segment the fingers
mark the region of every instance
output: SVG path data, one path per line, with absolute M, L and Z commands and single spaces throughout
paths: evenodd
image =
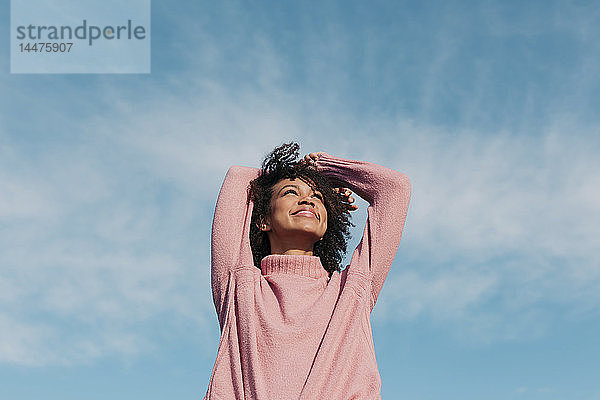
M 316 162 L 318 161 L 322 153 L 323 152 L 314 152 L 306 155 L 304 157 L 303 161 L 310 165 L 316 166 Z
M 352 196 L 352 192 L 350 189 L 346 188 L 334 188 L 334 191 L 339 194 L 340 194 L 348 199 L 352 199 L 353 202 L 354 200 Z
M 354 199 L 353 197 L 349 197 L 347 201 L 348 204 L 346 205 L 349 211 L 354 211 L 358 209 L 358 206 L 351 203 L 354 203 Z
M 353 204 L 355 200 L 350 189 L 341 187 L 336 187 L 338 188 L 334 188 L 335 193 L 339 194 L 343 197 L 342 200 L 343 203 L 349 211 L 354 211 L 358 209 L 358 206 Z M 323 153 L 324 152 L 311 152 L 313 153 L 306 154 L 302 160 L 303 162 L 316 168 L 317 162 Z
M 353 211 L 358 209 L 358 206 L 353 204 L 355 201 L 354 197 L 352 196 L 352 192 L 350 189 L 346 188 L 334 188 L 334 191 L 342 196 L 343 196 L 343 202 L 349 211 Z

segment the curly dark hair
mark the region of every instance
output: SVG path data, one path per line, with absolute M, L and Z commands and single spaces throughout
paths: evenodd
M 249 199 L 253 201 L 254 205 L 251 221 L 250 234 L 250 240 L 254 263 L 259 269 L 262 258 L 271 254 L 270 242 L 266 232 L 261 231 L 258 227 L 271 212 L 271 200 L 273 192 L 273 186 L 282 179 L 302 179 L 314 189 L 322 193 L 327 214 L 327 227 L 326 232 L 322 239 L 313 245 L 313 254 L 320 258 L 321 263 L 330 276 L 335 271 L 341 271 L 341 262 L 347 249 L 347 242 L 350 237 L 349 229 L 352 224 L 347 206 L 343 200 L 343 196 L 334 191 L 334 185 L 332 181 L 320 173 L 311 165 L 298 158 L 299 154 L 299 144 L 292 142 L 277 147 L 265 157 L 258 177 L 249 183 Z

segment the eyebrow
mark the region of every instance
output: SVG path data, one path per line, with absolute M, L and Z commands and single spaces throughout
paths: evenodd
M 286 184 L 277 192 L 278 196 L 286 187 L 292 187 L 300 191 L 300 187 L 296 184 Z M 314 194 L 318 194 L 322 196 L 323 196 L 321 192 L 321 191 L 318 190 L 311 187 L 311 191 L 312 190 Z
M 295 184 L 287 184 L 283 186 L 278 192 L 279 195 L 286 187 L 292 187 L 298 190 L 299 192 L 299 186 Z

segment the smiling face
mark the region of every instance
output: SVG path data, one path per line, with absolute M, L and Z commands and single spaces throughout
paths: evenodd
M 268 232 L 272 253 L 277 254 L 292 249 L 311 251 L 314 244 L 325 235 L 327 227 L 327 213 L 322 194 L 317 190 L 313 190 L 309 184 L 299 179 L 283 179 L 274 185 L 271 200 L 271 212 L 261 229 Z

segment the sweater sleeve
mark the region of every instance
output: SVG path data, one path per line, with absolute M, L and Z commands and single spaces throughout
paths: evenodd
M 361 272 L 367 276 L 371 285 L 371 292 L 370 305 L 372 310 L 384 283 L 398 248 L 409 204 L 411 188 L 409 179 L 406 175 L 388 168 L 367 162 L 342 159 L 323 153 L 317 162 L 317 170 L 341 186 L 349 188 L 370 204 L 367 210 L 367 219 L 362 238 L 354 252 L 349 267 L 349 274 Z
M 247 191 L 250 181 L 258 176 L 258 169 L 246 167 L 232 166 L 228 171 L 223 183 L 217 200 L 212 227 L 211 248 L 211 284 L 214 304 L 222 327 L 224 322 L 224 309 L 225 297 L 229 280 L 230 271 L 238 265 L 253 265 L 253 260 L 249 237 L 249 231 L 252 212 L 252 204 L 248 199 Z

